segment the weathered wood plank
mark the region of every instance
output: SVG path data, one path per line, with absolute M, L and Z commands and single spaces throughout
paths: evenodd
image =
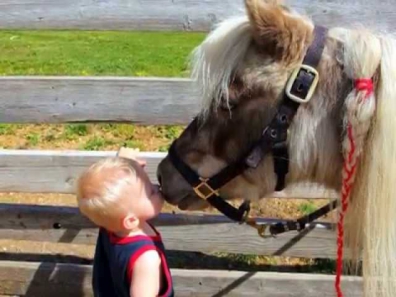
M 45 151 L 38 150 L 34 151 L 18 150 L 2 150 L 0 153 L 0 192 L 39 192 L 46 193 L 50 192 L 55 193 L 74 193 L 75 180 L 89 165 L 102 158 L 110 156 L 115 156 L 117 152 L 103 151 L 93 151 L 89 152 L 85 151 Z M 154 183 L 156 180 L 156 169 L 158 164 L 164 156 L 164 153 L 148 152 L 142 152 L 138 155 L 147 160 L 146 171 Z
M 88 166 L 101 158 L 111 156 L 115 156 L 116 151 L 76 151 L 22 150 L 0 150 L 0 192 L 61 193 L 74 193 L 74 188 L 75 180 L 82 171 Z M 308 198 L 312 199 L 319 198 L 337 198 L 337 192 L 315 185 L 307 184 L 301 185 L 291 186 L 283 191 L 270 194 L 267 197 L 282 198 Z M 160 152 L 140 152 L 139 157 L 147 160 L 146 171 L 153 182 L 157 182 L 156 172 L 159 162 L 168 154 Z
M 176 295 L 182 297 L 226 296 L 231 297 L 250 296 L 299 297 L 317 297 L 320 291 L 320 296 L 327 297 L 334 296 L 334 275 L 324 275 L 291 273 L 255 272 L 229 271 L 171 269 Z M 59 297 L 68 296 L 93 296 L 91 286 L 92 266 L 83 265 L 37 262 L 22 262 L 0 261 L 0 294 L 12 294 L 35 297 L 55 296 Z M 342 281 L 343 291 L 346 296 L 362 296 L 362 281 L 360 277 L 343 276 Z
M 227 17 L 245 12 L 243 0 L 204 0 L 165 0 L 147 1 L 131 0 L 127 1 L 121 0 L 102 0 L 98 1 L 82 0 L 31 0 L 27 5 L 25 0 L 3 0 L 0 4 L 0 28 L 55 29 L 99 29 L 122 30 L 170 30 L 193 31 L 206 31 L 212 28 L 215 23 Z M 298 11 L 305 13 L 315 21 L 327 26 L 351 26 L 363 23 L 364 26 L 381 30 L 395 30 L 393 25 L 396 21 L 396 14 L 393 0 L 371 1 L 364 0 L 352 1 L 335 0 L 329 1 L 305 0 L 285 1 Z
M 264 239 L 258 236 L 257 232 L 249 226 L 236 224 L 224 216 L 204 214 L 162 214 L 153 222 L 161 232 L 168 249 L 172 250 L 205 252 L 209 253 L 216 252 L 267 255 L 278 255 L 296 257 L 319 258 L 334 258 L 336 254 L 336 241 L 334 232 L 329 224 L 313 224 L 299 234 L 295 232 L 290 232 L 280 235 L 276 238 Z M 8 204 L 0 204 L 0 238 L 6 239 L 83 244 L 95 244 L 98 229 L 85 218 L 80 215 L 77 208 L 67 207 L 35 206 Z M 279 220 L 260 219 L 260 222 L 270 224 Z
M 2 123 L 50 123 L 102 121 L 125 122 L 132 122 L 136 124 L 186 124 L 193 118 L 198 110 L 198 99 L 193 90 L 191 81 L 187 79 L 161 78 L 96 77 L 31 77 L 21 77 L 0 77 L 0 119 Z

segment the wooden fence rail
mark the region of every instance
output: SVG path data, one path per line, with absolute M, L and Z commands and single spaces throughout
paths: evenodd
M 69 150 L 0 150 L 0 192 L 18 192 L 41 193 L 75 193 L 74 189 L 75 180 L 81 172 L 94 162 L 102 158 L 116 155 L 116 151 L 81 151 Z M 338 193 L 336 192 L 314 184 L 296 184 L 298 185 L 288 187 L 285 191 L 273 193 L 267 197 L 276 198 L 333 199 L 338 197 Z M 156 174 L 157 164 L 168 154 L 161 152 L 139 152 L 138 157 L 144 158 L 147 162 L 146 171 L 153 182 L 157 180 Z
M 199 99 L 190 80 L 181 78 L 148 78 L 126 77 L 87 77 L 9 76 L 0 78 L 0 122 L 5 123 L 54 123 L 77 122 L 131 122 L 136 124 L 155 125 L 163 124 L 167 125 L 188 124 L 199 110 Z
M 299 257 L 314 258 L 335 258 L 336 245 L 335 234 L 330 224 L 313 224 L 301 233 L 289 232 L 274 238 L 268 238 L 264 239 L 258 236 L 256 230 L 246 225 L 238 225 L 221 215 L 195 214 L 167 214 L 163 213 L 153 222 L 162 234 L 168 249 L 180 251 L 193 251 L 209 253 L 218 252 Z M 69 207 L 62 207 L 30 205 L 0 204 L 0 238 L 4 239 L 25 240 L 44 242 L 56 242 L 80 244 L 95 244 L 98 229 L 80 214 L 77 208 Z M 280 220 L 260 219 L 261 223 L 271 224 Z
M 237 297 L 244 296 L 299 297 L 315 297 L 319 295 L 323 297 L 334 297 L 334 277 L 326 275 L 321 275 L 286 273 L 256 272 L 197 270 L 172 269 L 171 271 L 175 285 L 176 296 L 185 297 Z M 20 262 L 0 261 L 0 293 L 11 295 L 19 295 L 33 297 L 48 297 L 93 296 L 91 285 L 92 266 L 54 263 Z M 356 277 L 343 277 L 343 291 L 345 296 L 352 297 L 362 296 L 361 279 Z
M 215 23 L 227 17 L 239 14 L 244 10 L 243 0 L 143 0 L 99 0 L 95 1 L 87 0 L 31 0 L 27 5 L 26 0 L 3 0 L 0 4 L 0 29 L 78 29 L 101 30 L 156 30 L 191 31 L 209 31 Z M 393 0 L 370 1 L 362 0 L 347 1 L 343 0 L 322 1 L 312 0 L 287 1 L 287 3 L 296 10 L 310 16 L 314 21 L 326 26 L 341 26 L 348 27 L 360 24 L 377 30 L 395 30 L 396 13 Z

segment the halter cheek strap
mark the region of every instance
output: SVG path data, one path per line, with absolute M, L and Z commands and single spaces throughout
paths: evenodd
M 325 27 L 317 26 L 314 31 L 314 41 L 308 49 L 301 66 L 295 69 L 288 81 L 281 104 L 276 115 L 266 130 L 264 130 L 260 145 L 253 149 L 247 160 L 248 166 L 256 168 L 267 152 L 263 147 L 270 148 L 274 158 L 274 171 L 277 176 L 277 183 L 274 191 L 282 191 L 285 187 L 285 178 L 289 170 L 289 159 L 287 139 L 289 126 L 298 110 L 300 104 L 307 104 L 313 95 L 319 80 L 319 75 L 316 69 L 322 55 L 328 30 Z

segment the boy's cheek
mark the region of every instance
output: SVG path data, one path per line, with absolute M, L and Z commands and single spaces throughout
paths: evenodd
M 163 206 L 165 201 L 164 198 L 161 193 L 158 193 L 156 201 L 157 202 L 157 206 L 161 209 Z

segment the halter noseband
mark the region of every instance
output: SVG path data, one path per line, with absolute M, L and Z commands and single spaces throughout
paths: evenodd
M 168 156 L 173 165 L 191 186 L 198 197 L 205 200 L 230 219 L 242 223 L 246 223 L 256 228 L 261 236 L 264 236 L 266 225 L 258 225 L 255 220 L 248 217 L 250 206 L 246 200 L 239 208 L 235 208 L 223 199 L 218 192 L 220 188 L 247 169 L 257 167 L 267 153 L 272 152 L 274 160 L 274 171 L 277 176 L 276 192 L 285 189 L 285 178 L 289 168 L 289 161 L 287 141 L 289 127 L 300 105 L 309 102 L 314 93 L 319 79 L 319 75 L 316 69 L 320 60 L 323 50 L 327 33 L 327 29 L 318 25 L 314 31 L 314 39 L 308 50 L 301 65 L 293 71 L 286 85 L 283 98 L 274 117 L 270 123 L 263 131 L 261 138 L 237 161 L 232 163 L 210 178 L 202 178 L 183 161 L 178 155 L 175 148 L 175 141 L 170 147 Z M 305 228 L 305 223 L 313 220 L 327 213 L 335 204 L 331 203 L 309 215 L 292 222 L 275 224 L 270 227 L 272 235 L 277 234 L 290 230 L 300 230 Z M 195 120 L 190 125 L 194 124 Z

